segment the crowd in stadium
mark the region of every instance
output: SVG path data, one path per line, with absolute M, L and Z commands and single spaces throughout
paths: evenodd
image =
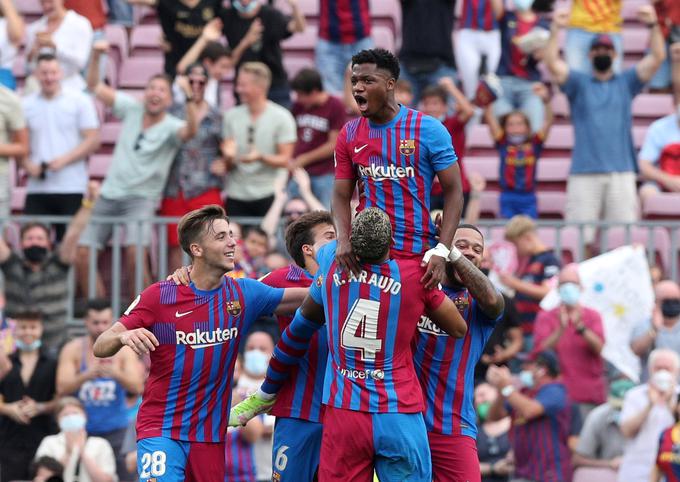
M 403 287 L 418 319 L 411 370 L 418 375 L 433 480 L 501 482 L 680 481 L 680 286 L 663 263 L 649 267 L 655 306 L 633 326 L 628 346 L 641 363 L 640 379 L 631 379 L 602 355 L 606 339 L 602 313 L 581 304 L 583 286 L 577 266 L 547 242 L 536 221 L 546 217 L 586 224 L 580 235 L 586 257 L 598 255 L 598 222 L 634 223 L 657 212 L 676 221 L 680 215 L 680 41 L 680 1 L 669 0 L 355 0 L 0 0 L 0 410 L 0 481 L 181 481 L 164 472 L 174 455 L 163 446 L 137 445 L 137 439 L 162 438 L 136 421 L 149 375 L 158 385 L 148 347 L 137 350 L 129 338 L 104 358 L 95 357 L 95 341 L 120 319 L 131 334 L 148 325 L 140 314 L 150 303 L 125 286 L 125 315 L 113 312 L 109 274 L 116 259 L 128 281 L 141 268 L 144 287 L 160 280 L 154 254 L 162 228 L 170 272 L 204 255 L 193 252 L 190 223 L 155 225 L 147 221 L 158 216 L 177 218 L 209 205 L 224 206 L 233 236 L 231 279 L 259 279 L 268 286 L 288 289 L 280 304 L 262 300 L 248 332 L 212 331 L 222 344 L 239 334 L 231 403 L 279 393 L 273 410 L 228 431 L 221 449 L 226 481 L 307 481 L 317 472 L 324 410 L 335 431 L 343 422 L 340 409 L 373 412 L 363 401 L 344 401 L 340 381 L 329 389 L 340 405 L 321 408 L 320 394 L 305 393 L 305 384 L 323 383 L 323 369 L 311 370 L 326 338 L 317 335 L 300 369 L 287 367 L 301 339 L 312 337 L 311 297 L 320 311 L 329 300 L 311 293 L 296 316 L 283 308 L 296 287 L 308 288 L 331 262 L 323 245 L 337 240 L 337 265 L 353 272 L 356 260 L 386 260 L 358 254 L 348 231 L 385 226 L 397 252 L 428 253 L 425 280 Z M 162 436 L 189 442 L 222 442 L 226 413 L 204 427 L 204 415 L 197 414 Z M 517 260 L 499 267 L 476 223 L 492 217 L 506 219 L 501 242 Z M 179 271 L 172 282 L 151 285 L 176 321 L 194 309 L 175 303 L 188 272 Z M 440 323 L 425 309 L 435 302 L 420 290 L 444 280 L 444 292 L 458 308 Z M 427 157 L 431 169 L 410 193 L 379 187 L 414 176 L 408 159 Z M 392 199 L 379 207 L 415 218 L 415 227 L 365 210 L 374 197 Z M 111 257 L 110 241 L 121 233 L 113 225 L 91 221 L 108 216 L 118 218 L 125 231 L 122 257 Z M 353 368 L 338 377 L 382 384 L 383 373 Z M 249 287 L 241 301 L 228 301 L 226 311 L 237 317 L 247 296 L 272 297 L 272 291 Z M 68 223 L 15 222 L 11 215 L 68 216 Z M 187 456 L 187 481 L 215 461 Z M 364 480 L 365 471 L 341 477 L 320 466 L 317 480 Z M 200 345 L 201 330 L 177 333 L 177 344 Z M 403 480 L 376 462 L 368 471 L 383 481 Z M 281 441 L 295 432 L 318 444 L 292 448 Z M 560 300 L 554 309 L 542 309 L 540 301 L 555 289 Z M 298 379 L 288 387 L 276 377 L 290 369 Z M 393 285 L 381 277 L 370 290 L 389 292 Z M 468 333 L 450 328 L 461 311 Z M 163 330 L 155 327 L 149 343 L 165 343 Z M 397 112 L 383 118 L 381 109 L 397 99 Z M 419 238 L 435 237 L 441 242 L 429 251 Z M 367 333 L 344 339 L 341 344 L 366 342 Z M 352 465 L 339 449 L 332 464 Z M 448 345 L 427 340 L 450 336 L 461 339 Z M 411 421 L 395 423 L 408 439 Z M 74 295 L 83 316 L 70 316 Z M 395 390 L 395 396 L 409 408 L 409 395 Z M 381 244 L 376 233 L 367 233 L 373 248 Z M 443 355 L 446 374 L 433 372 Z M 361 427 L 360 418 L 345 418 L 345 424 Z M 366 216 L 351 220 L 356 206 Z M 152 385 L 156 395 L 168 386 Z

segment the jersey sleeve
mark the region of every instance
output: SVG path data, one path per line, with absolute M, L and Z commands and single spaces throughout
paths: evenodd
M 133 301 L 126 310 L 119 320 L 128 330 L 140 328 L 150 328 L 152 324 L 156 321 L 157 308 L 159 303 L 160 295 L 158 284 L 153 284 L 146 289 L 140 294 Z
M 325 279 L 329 274 L 330 267 L 335 257 L 335 248 L 338 244 L 334 241 L 323 246 L 317 253 L 317 261 L 319 265 L 315 278 L 310 287 L 309 295 L 318 305 L 323 305 L 322 295 L 323 291 L 323 287 Z
M 538 392 L 535 398 L 537 402 L 543 406 L 546 415 L 551 416 L 555 415 L 566 406 L 566 391 L 563 385 L 552 384 L 544 387 Z
M 453 147 L 451 136 L 442 123 L 430 117 L 425 117 L 423 121 L 425 129 L 423 130 L 425 144 L 427 147 L 430 161 L 435 171 L 439 172 L 445 170 L 456 162 L 458 158 Z
M 423 299 L 426 310 L 428 311 L 437 310 L 444 301 L 446 297 L 445 293 L 439 289 L 425 289 L 423 286 Z
M 347 124 L 341 129 L 338 135 L 334 152 L 335 174 L 335 179 L 343 179 L 352 180 L 356 179 L 356 175 L 349 151 L 349 146 L 347 140 Z
M 256 280 L 245 278 L 241 278 L 236 281 L 243 287 L 246 306 L 245 308 L 249 319 L 252 321 L 262 316 L 271 314 L 280 304 L 285 290 L 281 288 L 273 288 L 262 283 Z

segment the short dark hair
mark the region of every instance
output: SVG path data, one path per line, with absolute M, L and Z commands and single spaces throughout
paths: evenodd
M 399 61 L 393 53 L 387 50 L 379 48 L 374 49 L 368 49 L 362 50 L 353 56 L 351 60 L 351 66 L 362 64 L 375 64 L 377 68 L 389 71 L 392 76 L 396 81 L 399 77 L 400 71 Z
M 268 238 L 268 233 L 263 229 L 259 226 L 249 226 L 249 227 L 245 229 L 243 236 L 244 239 L 248 237 L 251 233 L 262 237 Z
M 448 95 L 446 90 L 442 86 L 438 85 L 431 85 L 426 87 L 423 91 L 421 95 L 421 100 L 430 97 L 436 97 L 440 99 L 445 105 L 448 100 Z
M 359 257 L 361 261 L 370 263 L 381 261 L 389 251 L 392 241 L 392 230 L 390 220 L 387 214 L 382 210 L 376 207 L 369 207 L 358 213 L 352 222 L 351 228 L 350 241 L 354 253 Z
M 95 298 L 87 301 L 86 306 L 86 312 L 91 310 L 94 311 L 103 311 L 107 309 L 111 309 L 112 307 L 111 303 L 108 299 L 104 298 Z
M 223 57 L 231 57 L 231 50 L 229 47 L 225 46 L 219 42 L 212 41 L 206 44 L 199 57 L 199 61 L 209 60 L 215 62 Z
M 527 127 L 531 130 L 531 124 L 528 116 L 523 112 L 519 110 L 514 110 L 500 117 L 499 123 L 504 130 L 505 130 L 509 118 L 514 115 L 518 115 L 522 117 Z
M 43 321 L 43 315 L 42 311 L 35 309 L 28 309 L 15 313 L 10 317 L 18 322 L 19 321 Z
M 205 77 L 207 78 L 208 77 L 208 73 L 207 69 L 203 64 L 203 63 L 197 61 L 188 66 L 185 73 L 187 75 L 191 74 L 192 70 L 196 69 L 200 69 L 200 74 Z
M 64 467 L 58 460 L 52 457 L 48 456 L 42 456 L 31 463 L 30 470 L 31 478 L 35 477 L 35 476 L 40 468 L 44 468 L 49 470 L 55 474 L 55 476 L 61 477 L 63 474 Z
M 288 226 L 285 233 L 286 248 L 289 254 L 298 266 L 305 268 L 305 259 L 302 250 L 302 245 L 310 245 L 314 243 L 314 239 L 312 231 L 316 226 L 327 224 L 334 225 L 332 214 L 327 211 L 314 211 L 302 215 Z
M 173 82 L 171 78 L 171 77 L 164 73 L 159 73 L 153 75 L 149 78 L 148 83 L 150 83 L 155 80 L 161 80 L 165 81 L 168 85 L 171 90 Z
M 545 368 L 549 375 L 554 378 L 560 374 L 560 369 L 559 360 L 555 352 L 551 350 L 545 350 L 540 352 L 539 352 L 534 355 L 534 362 L 535 364 Z
M 223 207 L 215 204 L 211 204 L 190 212 L 183 216 L 178 223 L 178 234 L 180 245 L 185 253 L 187 253 L 193 260 L 193 256 L 190 249 L 191 244 L 195 242 L 210 229 L 215 221 L 223 219 L 229 222 L 229 219 Z
M 46 61 L 57 61 L 57 57 L 56 57 L 55 53 L 54 53 L 50 51 L 43 51 L 43 52 L 39 54 L 36 60 L 36 64 Z
M 291 87 L 293 91 L 300 92 L 307 94 L 317 91 L 323 91 L 323 85 L 321 75 L 317 70 L 310 68 L 304 68 L 295 75 L 291 82 Z
M 49 240 L 51 233 L 50 228 L 46 224 L 38 222 L 30 222 L 23 224 L 20 230 L 20 239 L 23 240 L 25 234 L 30 230 L 34 228 L 39 228 L 43 230 L 48 238 Z
M 459 224 L 457 229 L 470 229 L 475 231 L 479 233 L 484 240 L 484 236 L 480 229 L 475 225 L 468 223 L 462 223 L 460 224 Z

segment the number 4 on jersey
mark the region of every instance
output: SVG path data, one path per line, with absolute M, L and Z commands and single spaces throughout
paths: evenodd
M 382 340 L 377 338 L 377 331 L 380 305 L 378 301 L 363 299 L 358 299 L 354 304 L 343 324 L 341 335 L 341 341 L 342 347 L 348 350 L 356 350 L 361 351 L 361 359 L 364 361 L 374 361 L 377 353 L 382 349 Z

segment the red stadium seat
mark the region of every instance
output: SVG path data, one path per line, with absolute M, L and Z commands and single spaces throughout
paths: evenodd
M 642 118 L 648 119 L 653 121 L 661 117 L 674 111 L 674 104 L 672 95 L 668 94 L 640 94 L 634 98 L 632 106 L 633 115 L 635 120 Z
M 554 114 L 557 119 L 569 119 L 570 114 L 569 103 L 567 97 L 563 93 L 559 93 L 554 95 L 551 101 L 551 105 Z
M 14 2 L 18 12 L 20 14 L 24 17 L 24 21 L 28 23 L 42 16 L 43 12 L 40 0 L 21 0 L 17 2 Z
M 298 5 L 307 20 L 311 19 L 316 22 L 318 19 L 320 14 L 319 9 L 319 0 L 298 0 Z M 291 11 L 290 6 L 287 0 L 275 0 L 274 6 L 286 14 L 290 15 Z
M 551 130 L 545 144 L 546 149 L 566 150 L 570 151 L 572 149 L 574 142 L 574 135 L 572 125 L 555 125 Z
M 475 172 L 479 174 L 489 183 L 497 183 L 499 179 L 499 158 L 491 156 L 489 157 L 472 157 L 468 156 L 463 160 L 466 173 L 471 173 Z
M 647 50 L 649 43 L 649 30 L 646 28 L 633 28 L 631 27 L 622 29 L 624 54 L 628 55 L 632 54 L 638 56 L 642 56 Z
M 562 191 L 539 191 L 537 194 L 537 204 L 539 217 L 544 218 L 556 218 L 560 219 L 564 218 L 566 203 L 566 193 Z
M 660 193 L 655 196 L 650 197 L 646 199 L 642 206 L 642 212 L 644 217 L 648 219 L 668 219 L 677 220 L 680 216 L 680 193 Z
M 160 25 L 138 25 L 133 28 L 130 38 L 130 56 L 145 56 L 162 57 L 162 31 Z
M 125 88 L 138 89 L 144 89 L 146 86 L 150 77 L 163 72 L 163 66 L 164 60 L 160 57 L 142 57 L 132 58 L 132 57 L 125 60 L 119 72 L 119 87 L 125 89 Z
M 494 147 L 494 143 L 492 138 L 486 125 L 477 124 L 472 126 L 467 132 L 466 143 L 468 149 L 480 148 L 485 149 L 489 149 Z
M 105 25 L 105 32 L 106 38 L 110 45 L 109 58 L 113 59 L 118 67 L 122 64 L 123 60 L 127 58 L 129 54 L 128 36 L 124 26 L 113 24 Z
M 90 156 L 88 162 L 88 171 L 90 178 L 101 179 L 105 178 L 110 165 L 111 164 L 112 156 L 108 154 L 97 154 Z

